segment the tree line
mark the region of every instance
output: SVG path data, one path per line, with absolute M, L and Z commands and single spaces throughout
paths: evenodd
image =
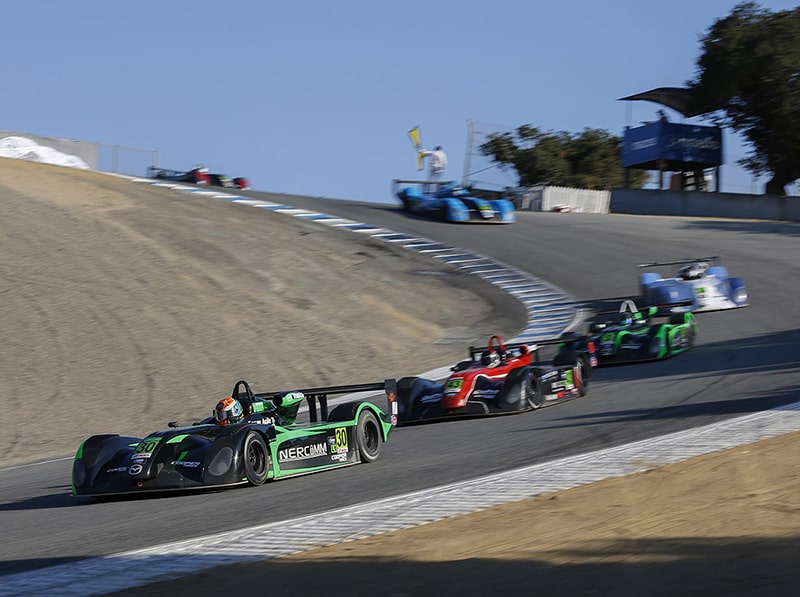
M 716 125 L 728 127 L 743 136 L 748 146 L 748 155 L 737 162 L 753 174 L 771 176 L 765 188 L 768 194 L 785 194 L 785 187 L 800 178 L 800 7 L 790 10 L 772 12 L 753 2 L 744 2 L 734 7 L 729 15 L 714 22 L 701 39 L 701 51 L 694 76 L 685 83 L 691 111 Z M 597 189 L 608 189 L 624 185 L 625 173 L 622 163 L 622 138 L 604 130 L 589 127 L 578 133 L 544 131 L 527 123 L 513 132 L 491 134 L 478 150 L 502 168 L 515 170 L 523 187 L 539 184 Z M 630 170 L 628 184 L 640 189 L 647 182 L 648 174 L 640 170 Z

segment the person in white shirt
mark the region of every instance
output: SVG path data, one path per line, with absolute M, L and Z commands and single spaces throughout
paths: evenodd
M 441 180 L 442 174 L 447 165 L 447 157 L 441 146 L 436 146 L 432 151 L 423 149 L 420 152 L 423 157 L 429 157 L 429 173 L 428 180 L 432 182 L 426 186 L 425 192 L 435 192 L 438 185 L 433 184 Z

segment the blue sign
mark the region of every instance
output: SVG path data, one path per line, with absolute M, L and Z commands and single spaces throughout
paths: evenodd
M 645 169 L 663 169 L 681 171 L 722 165 L 722 132 L 720 127 L 703 126 L 680 124 L 661 120 L 625 130 L 623 140 L 623 167 L 637 167 Z

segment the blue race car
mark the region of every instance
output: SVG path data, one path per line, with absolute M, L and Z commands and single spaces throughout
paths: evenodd
M 655 272 L 644 272 L 639 275 L 640 288 L 644 303 L 658 307 L 660 313 L 669 312 L 677 313 L 686 311 L 701 312 L 722 310 L 743 307 L 749 305 L 746 285 L 741 278 L 729 276 L 727 269 L 719 264 L 720 256 L 713 256 L 669 261 L 637 264 L 636 268 L 648 268 L 677 265 L 681 266 L 675 276 L 666 278 Z
M 484 199 L 471 194 L 468 189 L 458 186 L 452 181 L 446 182 L 410 180 L 397 180 L 393 180 L 393 192 L 403 202 L 404 211 L 451 222 L 512 223 L 516 221 L 514 206 L 512 202 L 506 199 Z

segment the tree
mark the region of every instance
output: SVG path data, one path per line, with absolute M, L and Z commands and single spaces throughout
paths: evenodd
M 735 6 L 730 15 L 715 22 L 701 40 L 703 53 L 698 60 L 695 77 L 687 83 L 692 103 L 718 125 L 727 126 L 741 134 L 751 145 L 750 154 L 738 163 L 755 174 L 772 174 L 765 191 L 770 194 L 784 194 L 786 185 L 800 178 L 800 8 L 775 13 L 762 9 L 757 3 L 747 2 Z
M 479 147 L 479 151 L 503 168 L 512 168 L 516 170 L 522 186 L 530 186 L 538 184 L 595 189 L 608 189 L 625 185 L 625 174 L 621 161 L 622 138 L 600 129 L 586 128 L 579 134 L 544 132 L 529 125 L 522 125 L 513 133 L 498 133 L 489 135 L 488 140 Z M 645 171 L 631 171 L 631 186 L 642 187 L 649 176 Z

